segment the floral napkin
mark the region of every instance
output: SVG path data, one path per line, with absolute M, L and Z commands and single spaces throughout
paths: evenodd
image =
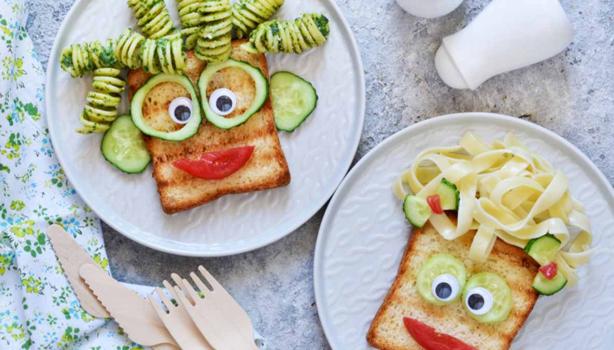
M 44 117 L 44 70 L 38 61 L 25 27 L 26 14 L 24 2 L 17 0 L 2 0 L 0 4 L 0 254 L 0 349 L 134 349 L 141 348 L 122 336 L 114 322 L 93 318 L 81 308 L 57 261 L 45 233 L 46 228 L 53 223 L 61 224 L 91 255 L 98 264 L 107 269 L 108 262 L 104 249 L 99 221 L 82 202 L 68 182 L 53 152 Z

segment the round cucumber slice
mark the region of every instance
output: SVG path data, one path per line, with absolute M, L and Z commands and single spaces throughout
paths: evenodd
M 135 126 L 130 116 L 125 115 L 117 118 L 103 136 L 101 144 L 101 151 L 105 159 L 114 166 L 125 173 L 133 174 L 143 172 L 151 161 L 151 157 L 147 150 L 141 131 Z
M 244 62 L 230 59 L 224 62 L 209 64 L 201 74 L 198 84 L 200 93 L 204 102 L 202 106 L 207 120 L 216 126 L 223 129 L 229 129 L 235 127 L 244 123 L 253 115 L 259 111 L 267 100 L 269 91 L 268 81 L 259 69 Z M 206 101 L 208 101 L 207 88 L 215 73 L 223 69 L 232 67 L 239 68 L 248 73 L 253 80 L 255 85 L 255 94 L 253 102 L 242 114 L 231 117 L 225 117 L 215 113 Z
M 483 272 L 471 276 L 465 285 L 463 293 L 463 304 L 471 317 L 482 323 L 495 323 L 503 321 L 508 318 L 512 308 L 512 293 L 505 279 L 494 273 L 488 272 Z
M 421 297 L 432 304 L 439 305 L 449 304 L 457 300 L 461 294 L 466 281 L 467 275 L 465 267 L 462 261 L 451 255 L 442 253 L 431 256 L 421 267 L 417 276 L 417 289 Z M 438 287 L 445 285 L 447 290 L 445 295 L 437 295 L 434 293 Z
M 141 87 L 134 95 L 131 104 L 132 119 L 136 127 L 142 132 L 147 135 L 158 138 L 170 141 L 181 141 L 189 138 L 196 134 L 201 124 L 202 119 L 200 111 L 200 107 L 198 101 L 198 96 L 190 80 L 186 76 L 171 74 L 158 74 L 149 79 L 146 84 Z M 162 83 L 175 83 L 184 87 L 190 93 L 192 105 L 191 112 L 192 114 L 190 119 L 181 129 L 173 131 L 163 131 L 155 129 L 146 122 L 143 113 L 143 104 L 147 95 L 153 88 Z
M 295 74 L 287 71 L 280 71 L 272 75 L 271 80 L 271 96 L 276 125 L 279 130 L 291 132 L 297 128 L 310 116 L 317 106 L 318 96 L 316 90 L 310 82 Z

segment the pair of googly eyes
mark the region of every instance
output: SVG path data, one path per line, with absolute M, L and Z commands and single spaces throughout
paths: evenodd
M 451 274 L 443 274 L 436 277 L 433 281 L 431 291 L 432 294 L 435 299 L 444 303 L 450 302 L 456 299 L 462 291 L 461 290 L 461 286 L 457 278 Z M 466 293 L 463 301 L 468 310 L 472 313 L 479 316 L 487 313 L 493 308 L 494 300 L 492 293 L 487 289 L 480 287 L 475 287 L 468 290 Z
M 219 115 L 224 116 L 230 114 L 235 110 L 237 103 L 236 95 L 230 90 L 226 88 L 216 89 L 211 95 L 208 102 L 213 112 Z M 178 97 L 171 101 L 169 105 L 168 112 L 173 121 L 178 124 L 184 124 L 188 123 L 192 116 L 193 103 L 191 99 L 186 97 Z

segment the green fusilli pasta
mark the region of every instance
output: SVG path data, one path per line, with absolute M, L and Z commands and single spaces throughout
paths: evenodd
M 231 18 L 232 14 L 231 5 L 229 0 L 205 0 L 205 6 L 200 6 L 199 10 L 202 16 L 202 22 L 195 48 L 195 54 L 199 59 L 211 62 L 221 62 L 227 60 L 230 56 L 232 48 L 231 43 L 232 38 L 231 34 L 233 27 Z
M 156 39 L 161 38 L 170 34 L 175 30 L 174 25 L 165 4 L 164 0 L 127 0 L 128 5 L 133 11 L 137 20 L 137 24 L 145 36 L 152 39 Z
M 143 35 L 130 29 L 127 29 L 121 34 L 115 42 L 114 52 L 116 58 L 122 65 L 131 69 L 135 69 L 140 67 L 142 63 L 141 56 L 142 46 L 146 39 Z
M 283 4 L 285 0 L 240 0 L 232 4 L 232 21 L 235 28 L 234 33 L 237 38 L 243 38 L 248 36 L 250 32 L 260 24 L 269 19 Z
M 104 44 L 98 41 L 94 41 L 90 43 L 74 44 L 69 46 L 63 50 L 60 59 L 60 65 L 63 70 L 69 72 L 72 77 L 81 77 L 86 73 L 102 67 L 117 67 L 118 63 L 114 53 L 114 42 L 108 39 Z
M 250 42 L 255 50 L 262 53 L 266 52 L 277 53 L 275 52 L 292 53 L 301 53 L 307 50 L 325 43 L 329 33 L 329 22 L 328 18 L 321 14 L 309 13 L 293 20 L 273 20 L 262 23 L 254 30 L 250 33 Z
M 121 94 L 124 90 L 126 82 L 120 76 L 121 70 L 117 68 L 99 68 L 94 71 L 94 75 L 92 85 L 92 91 L 89 92 L 86 99 L 86 104 L 80 118 L 83 126 L 76 131 L 82 133 L 103 132 L 107 130 L 118 115 L 118 107 L 121 102 Z

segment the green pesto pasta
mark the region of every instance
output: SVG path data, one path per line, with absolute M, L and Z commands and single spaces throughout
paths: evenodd
M 250 32 L 260 24 L 269 19 L 283 4 L 285 0 L 240 0 L 232 4 L 232 20 L 234 27 L 234 35 L 238 38 L 243 38 L 248 36 Z
M 96 41 L 88 43 L 74 44 L 69 46 L 62 51 L 60 59 L 60 65 L 63 70 L 69 72 L 72 77 L 81 77 L 86 73 L 102 67 L 117 67 L 119 64 L 114 53 L 114 44 L 113 40 L 108 40 L 103 43 Z
M 133 69 L 139 68 L 142 64 L 141 55 L 142 46 L 146 39 L 143 35 L 130 29 L 126 29 L 115 42 L 115 46 L 114 51 L 116 59 L 124 66 Z
M 262 53 L 266 52 L 275 53 L 279 52 L 299 54 L 307 50 L 325 43 L 328 37 L 329 31 L 329 22 L 328 18 L 321 14 L 309 13 L 293 20 L 273 20 L 262 23 L 254 30 L 250 33 L 250 42 L 255 50 Z
M 170 34 L 175 30 L 174 25 L 165 4 L 164 0 L 128 0 L 128 5 L 133 11 L 137 20 L 137 24 L 145 36 L 152 39 L 156 39 L 161 38 Z
M 199 8 L 202 18 L 202 22 L 195 48 L 195 54 L 199 59 L 211 62 L 222 62 L 227 60 L 230 56 L 232 48 L 231 42 L 232 38 L 231 33 L 233 28 L 231 4 L 229 0 L 205 0 L 205 5 Z
M 206 0 L 177 0 L 177 5 L 178 15 L 182 26 L 181 33 L 184 40 L 184 45 L 186 49 L 190 50 L 195 47 L 203 21 L 203 15 L 201 14 L 199 9 L 204 8 L 207 2 Z
M 143 67 L 147 72 L 154 74 L 161 72 L 174 74 L 183 72 L 186 66 L 186 56 L 183 47 L 183 41 L 180 35 L 175 35 L 163 38 L 157 40 L 147 39 L 144 44 L 142 57 Z
M 86 98 L 86 104 L 80 118 L 83 126 L 77 130 L 80 133 L 105 132 L 118 115 L 118 107 L 121 102 L 121 94 L 124 90 L 126 82 L 120 76 L 121 70 L 117 68 L 99 68 L 94 71 L 94 75 L 92 85 L 92 89 L 88 94 Z

